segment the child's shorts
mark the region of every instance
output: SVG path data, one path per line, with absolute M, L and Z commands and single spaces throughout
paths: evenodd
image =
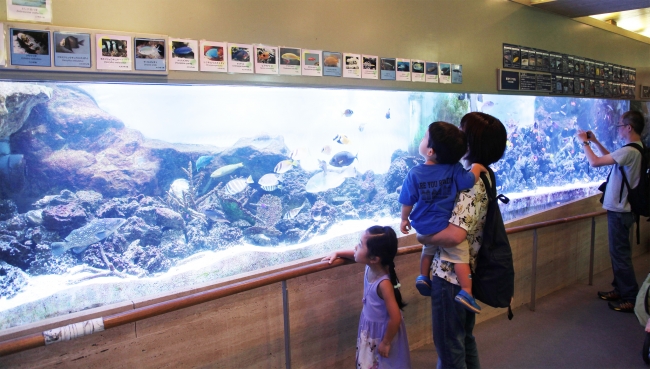
M 467 264 L 470 262 L 469 245 L 466 239 L 463 242 L 453 247 L 441 247 L 434 245 L 423 245 L 422 253 L 426 255 L 434 255 L 437 249 L 440 248 L 441 251 L 440 256 L 441 260 L 453 263 Z

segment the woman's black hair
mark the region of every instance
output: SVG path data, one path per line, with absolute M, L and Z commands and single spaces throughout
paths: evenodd
M 468 151 L 465 159 L 472 163 L 478 163 L 487 166 L 498 161 L 503 155 L 506 149 L 507 133 L 505 128 L 500 120 L 488 114 L 477 112 L 472 112 L 463 116 L 460 123 L 460 129 L 465 133 L 468 146 Z
M 399 281 L 396 274 L 394 261 L 397 251 L 397 237 L 395 232 L 391 227 L 385 226 L 380 226 L 376 225 L 369 228 L 365 231 L 370 235 L 367 240 L 367 245 L 369 256 L 375 256 L 379 258 L 382 265 L 388 266 L 389 270 L 390 281 L 394 287 L 398 285 Z M 401 294 L 399 288 L 394 288 L 397 303 L 400 309 L 403 309 L 406 305 L 402 300 Z

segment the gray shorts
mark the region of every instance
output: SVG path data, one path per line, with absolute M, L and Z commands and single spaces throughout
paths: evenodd
M 470 260 L 469 247 L 467 240 L 465 240 L 457 245 L 453 247 L 440 247 L 436 245 L 423 245 L 422 253 L 426 255 L 434 255 L 437 249 L 440 248 L 441 251 L 440 256 L 441 260 L 447 261 L 452 263 L 469 264 Z

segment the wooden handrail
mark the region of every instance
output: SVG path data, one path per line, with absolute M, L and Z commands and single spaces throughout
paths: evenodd
M 111 315 L 103 317 L 104 329 L 108 329 L 182 309 L 261 287 L 340 266 L 353 263 L 349 260 L 337 259 L 331 263 L 319 262 L 290 269 L 262 276 L 201 292 Z M 45 346 L 45 339 L 42 333 L 36 333 L 14 339 L 0 342 L 0 357 L 38 347 Z M 507 228 L 507 233 L 512 234 L 534 229 L 547 227 L 589 218 L 605 214 L 605 210 L 571 217 L 563 218 L 516 227 Z M 398 256 L 420 252 L 422 248 L 421 244 L 398 248 Z

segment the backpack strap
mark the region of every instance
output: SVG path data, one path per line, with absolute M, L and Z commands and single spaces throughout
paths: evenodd
M 618 166 L 620 171 L 623 179 L 623 183 L 620 189 L 619 198 L 619 203 L 622 203 L 623 184 L 628 188 L 628 194 L 630 193 L 631 187 L 628 181 L 624 170 L 622 166 Z M 623 146 L 625 147 L 629 146 L 634 148 L 639 151 L 642 160 L 642 164 L 641 168 L 643 171 L 643 164 L 646 160 L 644 154 L 645 146 L 642 142 L 642 147 L 636 143 L 630 143 Z M 638 214 L 634 214 L 635 218 L 636 226 L 637 244 L 640 244 L 640 217 Z M 645 175 L 643 172 L 641 175 Z

